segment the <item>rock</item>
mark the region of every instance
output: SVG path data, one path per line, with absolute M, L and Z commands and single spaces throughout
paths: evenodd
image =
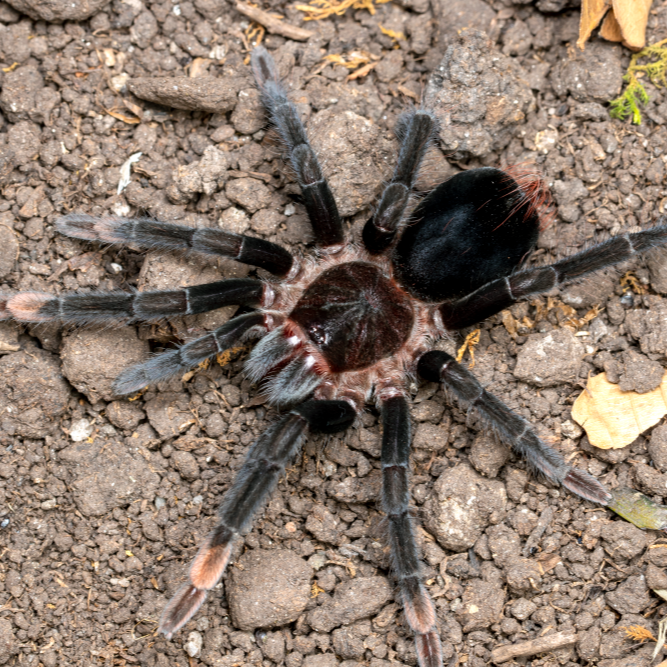
M 0 618 L 0 665 L 4 665 L 15 655 L 19 652 L 17 641 L 16 643 L 11 620 L 4 618 Z
M 386 578 L 379 577 L 359 577 L 340 584 L 336 587 L 333 600 L 309 612 L 307 619 L 310 626 L 317 632 L 329 632 L 339 626 L 349 624 L 361 619 L 373 616 L 393 597 L 391 588 Z
M 175 203 L 187 203 L 199 194 L 211 195 L 217 191 L 220 185 L 227 180 L 228 160 L 225 153 L 214 146 L 209 146 L 205 149 L 201 160 L 177 168 L 172 175 L 173 183 L 168 189 L 167 193 L 171 201 Z
M 225 192 L 229 200 L 243 207 L 252 214 L 261 209 L 268 207 L 271 202 L 271 191 L 262 181 L 251 178 L 239 178 L 228 181 Z
M 21 120 L 28 120 L 36 105 L 36 98 L 38 94 L 44 87 L 44 80 L 42 75 L 34 65 L 25 65 L 7 73 L 4 78 L 0 100 L 0 107 L 10 122 L 15 123 Z
M 237 95 L 245 80 L 240 78 L 203 76 L 194 78 L 180 77 L 141 77 L 129 79 L 127 83 L 128 89 L 139 98 L 147 101 L 182 110 L 198 110 L 207 112 L 224 114 L 233 110 L 237 102 Z
M 667 574 L 664 569 L 658 567 L 652 563 L 649 563 L 645 573 L 647 587 L 652 590 L 660 590 L 664 591 L 667 590 Z
M 440 140 L 442 149 L 454 160 L 485 156 L 492 151 L 504 148 L 513 138 L 516 126 L 525 120 L 526 114 L 534 109 L 535 101 L 529 85 L 525 80 L 525 74 L 518 64 L 495 49 L 484 33 L 474 30 L 461 33 L 457 44 L 449 46 L 441 63 L 431 76 L 425 92 L 425 106 L 433 110 L 440 121 Z
M 317 654 L 306 656 L 302 664 L 305 667 L 335 667 L 338 665 L 338 661 L 336 657 L 333 653 L 320 653 L 322 654 Z
M 456 612 L 457 619 L 461 625 L 464 633 L 487 628 L 498 621 L 502 615 L 506 594 L 500 581 L 487 582 L 480 579 L 475 579 L 465 587 L 461 605 Z
M 645 354 L 655 353 L 663 355 L 667 354 L 667 303 L 659 297 L 647 297 L 649 310 L 637 309 L 628 311 L 625 319 L 626 329 L 631 336 L 640 342 L 640 349 Z
M 115 395 L 112 389 L 113 382 L 123 370 L 146 360 L 149 353 L 148 341 L 140 341 L 134 328 L 124 328 L 120 329 L 79 329 L 64 338 L 61 353 L 64 374 L 76 389 L 87 396 L 92 404 L 100 400 L 110 401 Z
M 447 0 L 447 2 L 438 3 L 439 12 L 436 16 L 439 25 L 440 31 L 452 40 L 456 38 L 463 30 L 478 30 L 488 33 L 496 13 L 484 0 Z
M 589 42 L 584 50 L 574 49 L 569 52 L 570 58 L 557 63 L 552 71 L 551 82 L 557 96 L 564 98 L 569 92 L 575 100 L 582 102 L 595 102 L 606 103 L 620 94 L 622 85 L 623 69 L 622 59 L 623 53 L 621 47 L 599 42 Z
M 194 456 L 190 452 L 177 450 L 171 456 L 174 466 L 181 476 L 187 480 L 191 481 L 195 479 L 199 476 L 199 466 Z
M 71 485 L 75 502 L 80 512 L 86 516 L 103 516 L 117 507 L 124 506 L 136 500 L 148 499 L 152 501 L 160 480 L 159 476 L 152 468 L 148 452 L 141 448 L 130 448 L 118 441 L 95 438 L 92 443 L 86 442 L 76 443 L 60 451 L 58 457 L 70 470 L 76 481 Z
M 111 0 L 6 0 L 8 4 L 18 11 L 27 15 L 36 20 L 42 20 L 52 23 L 61 23 L 67 21 L 82 21 L 90 17 L 111 2 Z
M 380 496 L 381 482 L 381 472 L 378 470 L 374 470 L 364 477 L 348 477 L 341 482 L 332 482 L 328 490 L 329 495 L 339 502 L 348 503 L 359 503 L 363 504 L 377 500 Z
M 308 515 L 305 526 L 308 531 L 319 541 L 333 544 L 337 543 L 342 534 L 342 529 L 344 528 L 335 516 L 323 505 L 318 504 L 313 506 Z
M 667 424 L 661 424 L 652 431 L 648 447 L 648 451 L 655 466 L 662 472 L 667 472 Z
M 17 258 L 18 260 L 19 244 L 15 232 L 8 226 L 0 224 L 0 248 L 2 248 L 2 253 L 0 253 L 0 278 L 4 278 L 15 269 Z
M 647 538 L 646 533 L 633 525 L 622 520 L 619 520 L 607 525 L 602 533 L 601 537 L 607 544 L 608 551 L 616 556 L 629 559 L 634 557 L 643 552 L 647 545 Z
M 667 474 L 661 473 L 652 467 L 637 461 L 634 465 L 635 476 L 642 491 L 650 495 L 667 496 Z
M 653 249 L 646 253 L 645 257 L 649 273 L 650 283 L 654 290 L 660 294 L 667 294 L 667 250 L 664 246 Z
M 459 465 L 454 468 L 446 470 L 436 481 L 432 493 L 423 506 L 424 525 L 434 535 L 441 546 L 454 551 L 463 551 L 472 547 L 488 525 L 502 520 L 505 511 L 506 497 L 504 485 L 500 481 L 486 480 L 466 465 Z
M 545 334 L 535 334 L 528 336 L 527 341 L 519 349 L 514 375 L 517 379 L 541 387 L 557 386 L 561 384 L 575 381 L 581 361 L 585 353 L 583 345 L 569 329 L 559 329 Z
M 285 656 L 285 639 L 283 635 L 279 630 L 275 632 L 268 632 L 262 639 L 258 640 L 258 644 L 265 658 L 270 660 L 277 664 L 281 664 Z
M 189 403 L 189 397 L 186 393 L 166 392 L 161 392 L 158 396 L 148 401 L 145 406 L 149 422 L 162 438 L 167 438 L 179 435 L 193 423 Z
M 421 423 L 416 427 L 413 443 L 413 447 L 426 450 L 432 452 L 438 452 L 445 448 L 448 442 L 449 434 L 449 429 L 434 424 L 426 423 Z
M 234 625 L 244 631 L 281 626 L 296 620 L 305 609 L 310 599 L 310 584 L 313 573 L 311 566 L 291 551 L 281 550 L 273 550 L 269 551 L 257 549 L 245 553 L 230 570 L 227 590 L 230 612 Z
M 384 137 L 383 133 L 375 123 L 349 110 L 341 112 L 329 107 L 312 116 L 307 128 L 311 144 L 318 155 L 327 156 L 323 163 L 323 169 L 337 203 L 341 216 L 349 217 L 368 207 L 380 191 L 383 181 L 389 177 L 395 161 L 395 145 Z
M 240 91 L 238 95 L 238 101 L 230 119 L 234 128 L 238 133 L 248 135 L 253 134 L 267 125 L 266 112 L 261 102 L 259 91 L 255 88 L 248 88 Z
M 142 419 L 146 418 L 144 412 L 136 405 L 126 400 L 119 400 L 108 404 L 105 411 L 106 416 L 113 425 L 124 430 L 134 430 Z
M 622 391 L 633 391 L 641 394 L 649 392 L 660 386 L 664 374 L 664 370 L 661 364 L 656 361 L 654 361 L 632 349 L 627 349 L 622 352 L 622 358 L 624 366 L 624 370 L 620 377 L 619 386 Z
M 477 434 L 469 451 L 469 459 L 474 468 L 480 473 L 490 478 L 495 478 L 498 474 L 500 470 L 509 458 L 510 452 L 508 448 L 489 432 L 483 431 Z
M 60 432 L 58 420 L 65 410 L 70 394 L 70 389 L 62 376 L 59 363 L 51 353 L 32 348 L 29 353 L 21 351 L 0 357 L 0 425 L 5 433 L 31 438 L 43 438 L 52 433 Z
M 11 152 L 11 159 L 14 164 L 20 166 L 27 164 L 32 161 L 38 154 L 41 141 L 41 134 L 39 126 L 32 122 L 26 120 L 22 120 L 10 126 L 7 132 L 7 147 Z
M 630 613 L 639 614 L 647 607 L 651 604 L 652 600 L 647 588 L 645 579 L 643 575 L 635 575 L 629 577 L 624 581 L 613 591 L 607 592 L 605 596 L 608 604 L 614 609 L 621 614 Z

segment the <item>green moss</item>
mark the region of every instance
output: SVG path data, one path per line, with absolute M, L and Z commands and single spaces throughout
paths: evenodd
M 655 86 L 662 87 L 667 85 L 667 39 L 649 46 L 632 56 L 630 64 L 624 78 L 627 85 L 621 96 L 610 102 L 610 117 L 623 120 L 631 116 L 633 124 L 641 124 L 642 120 L 640 106 L 646 104 L 650 98 L 640 79 L 646 76 Z M 638 64 L 643 59 L 650 59 L 647 64 Z

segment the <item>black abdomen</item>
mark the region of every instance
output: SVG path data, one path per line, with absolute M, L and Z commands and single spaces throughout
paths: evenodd
M 405 343 L 413 327 L 413 311 L 407 296 L 401 291 L 373 264 L 361 262 L 351 262 L 330 269 L 321 274 L 306 290 L 290 315 L 290 319 L 301 327 L 325 358 L 333 372 L 361 370 L 394 353 Z
M 539 218 L 530 199 L 511 176 L 495 168 L 480 168 L 462 172 L 440 185 L 423 200 L 414 213 L 415 223 L 407 226 L 396 248 L 392 259 L 398 282 L 411 294 L 427 302 L 437 302 L 469 294 L 487 282 L 509 274 L 519 266 L 535 246 L 539 231 Z

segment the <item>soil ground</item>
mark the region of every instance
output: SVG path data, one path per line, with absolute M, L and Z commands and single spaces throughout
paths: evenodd
M 413 641 L 394 593 L 378 504 L 380 427 L 372 406 L 345 436 L 311 439 L 237 550 L 237 563 L 186 628 L 169 642 L 155 633 L 161 609 L 180 584 L 199 543 L 215 521 L 215 510 L 254 438 L 276 417 L 241 373 L 245 351 L 123 401 L 111 395 L 110 383 L 121 369 L 155 352 L 215 328 L 232 314 L 231 309 L 162 326 L 68 330 L 0 324 L 0 665 L 133 665 L 187 667 L 285 664 L 291 667 L 415 664 Z M 0 1 L 0 292 L 165 288 L 248 274 L 232 262 L 142 253 L 66 239 L 55 233 L 54 221 L 66 212 L 153 216 L 162 220 L 253 233 L 305 253 L 310 232 L 297 189 L 272 132 L 266 130 L 247 62 L 247 19 L 224 0 L 112 1 L 86 21 L 55 24 L 28 18 Z M 539 0 L 535 5 L 499 0 L 404 0 L 306 24 L 292 4 L 264 3 L 263 7 L 315 32 L 307 42 L 264 37 L 304 118 L 349 224 L 360 226 L 392 167 L 397 146 L 391 132 L 399 113 L 418 100 L 442 58 L 468 82 L 461 96 L 451 67 L 431 92 L 434 109 L 443 120 L 443 137 L 422 171 L 420 190 L 472 166 L 535 163 L 554 194 L 558 211 L 530 262 L 546 264 L 615 234 L 652 226 L 664 213 L 667 95 L 652 87 L 641 127 L 610 119 L 604 103 L 618 94 L 630 55 L 617 46 L 594 40 L 582 54 L 575 47 L 579 9 L 565 0 Z M 505 664 L 622 667 L 649 666 L 653 643 L 632 642 L 623 628 L 640 624 L 655 635 L 665 607 L 650 589 L 666 589 L 667 543 L 659 532 L 641 531 L 611 513 L 539 481 L 434 385 L 415 386 L 412 498 L 427 585 L 436 602 L 446 665 L 490 665 L 493 648 L 558 632 L 576 634 L 575 642 L 552 653 Z M 569 413 L 588 376 L 603 371 L 626 390 L 647 391 L 660 379 L 667 354 L 667 259 L 654 254 L 484 322 L 475 349 L 475 372 L 483 384 L 534 425 L 543 438 L 608 485 L 636 487 L 661 503 L 667 492 L 667 428 L 658 426 L 621 451 L 593 449 Z M 144 77 L 214 75 L 223 87 L 217 111 L 183 111 L 148 102 Z M 349 82 L 347 69 L 321 59 L 357 49 L 373 54 L 375 69 Z M 649 21 L 648 42 L 662 39 L 667 31 L 667 5 L 656 4 Z M 519 112 L 490 111 L 494 86 L 520 107 Z M 117 195 L 121 164 L 139 151 L 129 187 Z M 452 353 L 461 345 L 465 332 L 440 345 Z M 463 32 L 466 26 L 487 31 L 491 41 Z

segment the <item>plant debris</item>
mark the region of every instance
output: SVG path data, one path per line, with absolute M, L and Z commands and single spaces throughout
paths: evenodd
M 656 86 L 664 88 L 667 84 L 667 38 L 647 47 L 632 56 L 630 64 L 624 78 L 627 86 L 621 95 L 610 102 L 610 117 L 623 120 L 631 116 L 633 124 L 639 125 L 642 121 L 640 106 L 647 104 L 650 98 L 640 79 L 646 77 Z M 640 60 L 648 57 L 652 61 L 645 64 L 637 64 Z
M 305 13 L 304 20 L 322 20 L 334 15 L 339 16 L 343 15 L 349 9 L 367 9 L 371 15 L 375 15 L 375 9 L 374 4 L 385 4 L 391 0 L 341 0 L 338 2 L 335 0 L 311 0 L 310 4 L 306 5 L 296 5 L 294 8 Z
M 602 449 L 618 449 L 630 444 L 642 433 L 659 422 L 667 412 L 666 396 L 667 392 L 667 375 L 664 376 L 660 386 L 655 390 L 640 394 L 635 392 L 623 392 L 618 385 L 608 381 L 605 372 L 589 379 L 586 387 L 574 403 L 572 410 L 572 418 L 584 428 L 592 445 Z

